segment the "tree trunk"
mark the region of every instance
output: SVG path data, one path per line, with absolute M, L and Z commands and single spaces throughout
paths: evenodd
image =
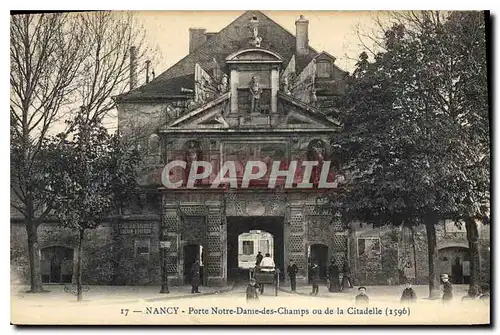
M 37 231 L 38 225 L 32 221 L 29 217 L 25 225 L 28 237 L 28 251 L 30 270 L 30 283 L 31 289 L 27 292 L 34 293 L 39 293 L 43 291 L 41 273 L 40 250 L 38 244 Z
M 413 250 L 414 262 L 413 260 L 414 266 L 415 280 L 414 284 L 417 284 L 417 259 L 416 244 L 415 235 L 415 231 L 413 226 L 410 227 L 411 231 L 411 234 Z
M 85 230 L 81 229 L 79 231 L 78 250 L 78 254 L 76 268 L 76 274 L 77 296 L 77 301 L 82 301 L 83 297 L 82 296 L 82 272 L 81 268 L 82 260 L 82 255 L 84 231 Z
M 477 225 L 476 221 L 472 218 L 465 219 L 466 225 L 467 236 L 469 247 L 470 273 L 470 287 L 472 287 L 479 284 L 479 270 L 480 266 L 479 251 L 479 245 L 478 238 L 479 240 Z
M 436 228 L 437 220 L 430 218 L 425 221 L 426 228 L 426 232 L 428 245 L 428 254 L 429 276 L 429 299 L 437 299 L 440 297 L 439 282 L 439 275 L 437 271 L 438 252 L 437 247 Z

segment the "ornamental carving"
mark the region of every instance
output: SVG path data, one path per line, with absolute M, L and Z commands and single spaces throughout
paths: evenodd
M 284 216 L 287 209 L 284 195 L 277 193 L 267 194 L 263 193 L 241 194 L 237 194 L 233 192 L 228 192 L 226 199 L 226 216 Z

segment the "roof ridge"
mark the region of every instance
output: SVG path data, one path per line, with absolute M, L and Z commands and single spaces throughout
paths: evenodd
M 218 63 L 221 69 L 227 70 L 226 57 L 237 49 L 244 48 L 246 35 L 244 29 L 247 24 L 246 20 L 254 16 L 259 17 L 264 30 L 262 34 L 267 44 L 263 45 L 263 49 L 270 50 L 279 54 L 287 66 L 294 54 L 296 61 L 296 71 L 300 72 L 318 53 L 315 49 L 308 45 L 308 54 L 300 57 L 296 52 L 296 36 L 291 32 L 275 21 L 271 17 L 259 10 L 247 10 L 242 13 L 200 46 L 180 59 L 148 83 L 122 94 L 118 96 L 127 99 L 131 99 L 135 96 L 155 95 L 168 96 L 178 95 L 178 87 L 184 87 L 193 88 L 194 70 L 195 64 L 199 64 L 205 71 L 213 69 L 212 59 Z M 249 31 L 248 39 L 251 40 Z
M 296 35 L 291 32 L 280 24 L 275 21 L 265 14 L 263 12 L 259 11 L 258 12 L 260 13 L 265 17 L 274 23 L 279 27 L 285 31 L 293 37 L 296 38 Z M 311 47 L 308 42 L 308 48 L 315 53 L 318 53 L 318 51 L 317 51 L 312 47 Z
M 209 42 L 212 43 L 216 40 L 214 39 L 211 39 L 207 40 L 192 52 L 186 55 L 180 59 L 180 60 L 169 67 L 159 75 L 157 77 L 150 81 L 150 83 L 158 80 L 161 79 L 162 75 L 183 61 L 187 58 L 193 55 L 198 51 L 204 46 L 208 44 Z M 245 11 L 245 12 L 232 21 L 227 25 L 219 31 L 216 33 L 219 34 L 225 30 L 233 23 L 244 15 L 247 11 Z
M 258 13 L 280 28 L 294 38 L 296 38 L 296 36 L 278 23 L 262 12 L 258 10 L 248 10 L 243 12 L 243 13 L 219 31 L 216 33 L 219 35 L 230 28 L 232 24 L 240 19 L 248 13 L 254 12 Z M 200 50 L 205 46 L 209 45 L 209 43 L 215 43 L 216 39 L 217 38 L 213 38 L 208 40 L 198 47 L 193 52 L 189 53 L 164 71 L 154 79 L 150 82 L 156 81 L 162 78 L 162 75 L 183 61 L 187 58 L 201 52 Z M 319 53 L 315 49 L 308 45 L 309 49 L 315 53 Z

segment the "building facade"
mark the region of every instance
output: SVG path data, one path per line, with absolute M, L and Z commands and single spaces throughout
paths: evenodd
M 238 236 L 258 229 L 273 235 L 272 253 L 278 268 L 284 270 L 291 259 L 298 265 L 297 282 L 308 282 L 308 262 L 314 258 L 325 271 L 328 262 L 333 258 L 341 268 L 346 261 L 356 284 L 397 284 L 404 276 L 424 284 L 427 278 L 425 231 L 417 229 L 410 233 L 396 228 L 373 229 L 353 223 L 348 228 L 322 206 L 323 189 L 317 187 L 323 176 L 333 190 L 337 181 L 335 159 L 329 151 L 331 135 L 343 130 L 340 123 L 331 117 L 333 101 L 345 90 L 348 73 L 337 67 L 333 56 L 325 52 L 318 52 L 309 46 L 308 35 L 309 22 L 302 16 L 296 20 L 296 35 L 291 34 L 261 12 L 249 10 L 218 33 L 208 33 L 203 29 L 190 29 L 189 54 L 155 79 L 116 98 L 120 131 L 126 140 L 141 148 L 144 155 L 139 181 L 144 189 L 136 201 L 88 235 L 85 242 L 84 280 L 89 284 L 158 285 L 166 274 L 170 284 L 183 284 L 195 256 L 202 255 L 204 285 L 226 285 L 235 275 L 233 269 L 238 267 Z M 46 282 L 66 282 L 72 280 L 76 247 L 76 233 L 58 226 L 56 222 L 46 222 L 39 230 L 43 277 Z M 272 189 L 268 187 L 269 175 L 240 188 L 247 161 L 261 161 L 268 167 L 279 161 L 279 168 L 286 169 L 294 161 L 332 162 L 324 176 L 319 167 L 312 167 L 309 187 L 299 187 L 301 176 L 293 176 L 291 188 L 280 179 Z M 442 270 L 456 275 L 457 280 L 465 281 L 467 240 L 464 233 L 446 231 L 438 228 Z M 27 278 L 26 233 L 21 222 L 13 219 L 11 245 L 12 266 L 19 279 Z M 236 187 L 211 187 L 224 162 L 235 162 Z M 481 231 L 482 278 L 489 279 L 489 229 L 485 227 Z M 212 171 L 189 187 L 188 171 L 200 161 L 210 162 Z M 179 188 L 167 188 L 163 182 L 165 165 L 174 161 L 185 161 L 185 168 L 169 171 L 167 180 L 180 182 Z

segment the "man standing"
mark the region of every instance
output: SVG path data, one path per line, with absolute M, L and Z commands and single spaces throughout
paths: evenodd
M 199 292 L 200 276 L 200 263 L 198 255 L 195 259 L 195 261 L 192 266 L 191 271 L 191 275 L 192 275 L 191 279 L 191 283 L 192 287 L 191 293 L 200 293 L 202 292 Z
M 262 262 L 263 257 L 260 251 L 259 251 L 256 257 L 256 266 L 260 266 L 261 260 Z
M 313 261 L 311 267 L 312 290 L 313 291 L 309 294 L 312 295 L 317 295 L 319 290 L 320 275 L 319 266 L 315 261 Z
M 443 303 L 446 303 L 452 300 L 453 296 L 452 290 L 453 291 L 452 285 L 449 281 L 449 277 L 448 274 L 443 274 L 442 273 L 441 278 L 443 282 L 443 294 L 442 299 Z
M 290 279 L 291 291 L 295 292 L 296 290 L 296 275 L 298 271 L 298 269 L 296 265 L 293 260 L 290 260 L 290 263 L 288 267 L 287 268 L 287 272 L 288 274 Z
M 337 265 L 336 264 L 334 259 L 332 259 L 328 269 L 329 293 L 330 292 L 337 292 L 340 290 L 339 273 L 339 269 Z

